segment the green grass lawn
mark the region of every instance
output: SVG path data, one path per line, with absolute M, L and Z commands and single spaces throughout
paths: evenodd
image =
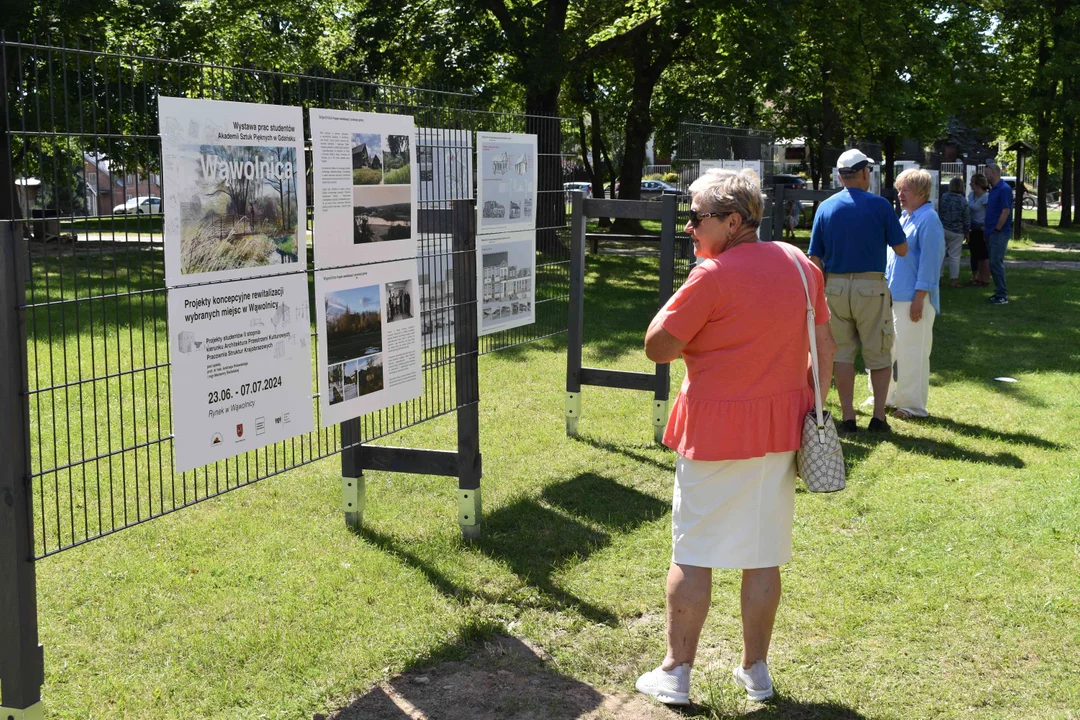
M 508 632 L 545 650 L 554 673 L 629 694 L 638 673 L 655 665 L 663 655 L 664 578 L 670 553 L 670 502 L 674 457 L 652 443 L 651 398 L 643 393 L 585 388 L 579 438 L 564 433 L 565 343 L 557 338 L 480 357 L 484 519 L 482 540 L 469 546 L 460 541 L 453 479 L 368 472 L 365 531 L 347 531 L 340 510 L 340 461 L 332 457 L 44 560 L 38 566 L 40 625 L 46 665 L 45 705 L 50 718 L 226 719 L 303 718 L 337 709 L 395 673 L 473 654 L 478 640 Z M 744 701 L 729 680 L 740 647 L 737 573 L 717 572 L 712 610 L 701 645 L 688 717 L 823 718 L 1072 718 L 1080 707 L 1076 662 L 1080 637 L 1080 272 L 1021 270 L 1010 273 L 1011 305 L 993 308 L 977 290 L 944 288 L 935 334 L 929 421 L 895 423 L 893 436 L 844 440 L 849 488 L 836 496 L 797 495 L 794 559 L 783 571 L 785 591 L 770 657 L 780 702 L 765 707 Z M 605 255 L 588 258 L 585 364 L 648 371 L 641 347 L 643 332 L 655 309 L 656 260 Z M 457 440 L 452 417 L 443 417 L 388 437 L 389 445 L 452 448 Z M 131 318 L 106 308 L 98 323 L 118 327 L 119 358 L 134 348 L 156 348 L 165 335 L 126 335 Z M 143 310 L 151 324 L 163 325 L 163 300 L 150 298 Z M 673 388 L 682 380 L 682 362 L 673 364 Z M 129 277 L 156 271 L 128 266 Z M 67 366 L 89 367 L 72 353 Z

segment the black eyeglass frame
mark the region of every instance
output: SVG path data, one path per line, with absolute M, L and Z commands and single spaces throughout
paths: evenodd
M 711 217 L 715 217 L 719 219 L 725 218 L 733 214 L 732 212 L 722 213 L 711 213 L 713 212 L 699 214 L 695 209 L 690 208 L 689 213 L 689 220 L 692 227 L 695 228 L 699 227 L 702 220 Z

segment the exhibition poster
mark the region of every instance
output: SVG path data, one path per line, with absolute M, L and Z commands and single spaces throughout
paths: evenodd
M 420 396 L 422 391 L 421 312 L 418 300 L 417 261 L 413 259 L 357 267 L 315 271 L 316 310 L 321 337 L 318 356 L 321 422 L 325 427 Z
M 297 107 L 166 97 L 159 98 L 163 169 L 163 199 L 166 284 L 170 287 L 195 283 L 240 279 L 306 270 L 306 199 L 302 109 Z
M 481 336 L 535 322 L 535 231 L 529 230 L 485 235 L 477 237 L 479 257 L 477 265 L 478 329 Z
M 312 138 L 314 205 L 315 266 L 320 269 L 416 257 L 417 219 L 415 180 L 417 176 L 416 157 L 413 147 L 416 131 L 412 116 L 319 109 L 310 109 L 309 114 Z
M 473 199 L 472 133 L 468 131 L 419 127 L 417 139 L 419 190 L 418 199 L 428 209 L 449 209 L 449 203 L 454 200 Z
M 311 356 L 307 274 L 298 274 L 169 289 L 168 304 L 175 470 L 182 472 L 314 430 L 311 384 Z
M 536 230 L 537 201 L 537 135 L 477 133 L 479 173 L 478 194 L 478 234 L 516 230 Z
M 699 160 L 699 174 L 703 174 L 710 169 L 716 168 L 733 170 L 737 171 L 743 169 L 748 168 L 754 171 L 759 180 L 759 186 L 763 181 L 761 174 L 761 164 L 760 160 Z

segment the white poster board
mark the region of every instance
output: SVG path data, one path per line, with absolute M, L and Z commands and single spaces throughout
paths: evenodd
M 325 427 L 417 397 L 422 393 L 421 311 L 418 292 L 417 263 L 415 259 L 357 267 L 315 271 L 316 312 L 321 335 L 318 356 L 321 422 Z
M 163 202 L 166 285 L 170 287 L 195 283 L 240 279 L 306 270 L 306 198 L 302 108 L 296 107 L 165 97 L 159 98 L 164 194 Z
M 473 199 L 473 175 L 472 168 L 473 140 L 471 131 L 460 130 L 419 128 L 417 139 L 418 173 L 418 199 L 428 209 L 449 209 L 449 203 L 454 200 Z
M 535 231 L 517 231 L 478 236 L 477 286 L 478 332 L 481 336 L 535 322 L 535 260 L 536 252 Z
M 763 183 L 761 173 L 761 160 L 699 160 L 699 174 L 703 174 L 710 169 L 718 168 L 738 171 L 747 168 L 752 169 L 758 178 L 759 186 Z
M 537 135 L 481 133 L 476 133 L 479 158 L 478 211 L 477 234 L 517 230 L 535 230 L 537 209 Z
M 414 146 L 416 131 L 412 116 L 319 109 L 309 110 L 312 139 L 314 202 L 315 267 L 327 268 L 416 257 L 417 236 L 416 179 L 418 172 Z
M 182 472 L 311 431 L 314 427 L 311 390 L 311 356 L 307 274 L 299 274 L 170 289 L 168 298 L 172 410 L 176 471 Z

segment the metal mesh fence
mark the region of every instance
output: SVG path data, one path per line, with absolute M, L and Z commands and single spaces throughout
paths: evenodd
M 28 405 L 35 558 L 41 558 L 341 451 L 340 429 L 332 426 L 182 474 L 173 471 L 170 371 L 161 208 L 161 145 L 158 133 L 157 98 L 161 95 L 414 115 L 420 141 L 437 157 L 442 149 L 471 148 L 475 131 L 535 132 L 540 140 L 536 280 L 536 323 L 481 338 L 480 352 L 490 352 L 565 332 L 569 277 L 568 231 L 560 167 L 564 119 L 480 111 L 469 95 L 366 83 L 350 78 L 295 74 L 102 52 L 93 48 L 0 38 L 1 154 L 10 158 L 11 170 L 0 167 L 0 188 L 13 209 L 18 274 L 25 283 L 26 395 Z M 361 417 L 359 441 L 364 443 L 456 410 L 455 383 L 453 253 L 450 223 L 432 220 L 447 203 L 420 196 L 419 265 L 424 385 L 422 397 Z M 308 252 L 310 257 L 312 190 L 308 181 Z M 320 425 L 317 383 L 312 382 L 317 429 Z M 309 270 L 309 307 L 314 307 L 313 270 Z M 473 177 L 458 175 L 471 188 Z M 312 349 L 319 340 L 312 325 Z
M 690 198 L 686 191 L 689 186 L 700 174 L 699 163 L 703 160 L 752 160 L 761 162 L 761 178 L 764 183 L 776 172 L 772 135 L 760 130 L 684 122 L 679 124 L 677 142 L 676 165 L 680 187 L 678 227 L 682 227 L 689 218 Z M 691 243 L 687 235 L 679 232 L 676 239 L 675 266 L 672 292 L 678 289 L 689 273 L 695 260 Z

